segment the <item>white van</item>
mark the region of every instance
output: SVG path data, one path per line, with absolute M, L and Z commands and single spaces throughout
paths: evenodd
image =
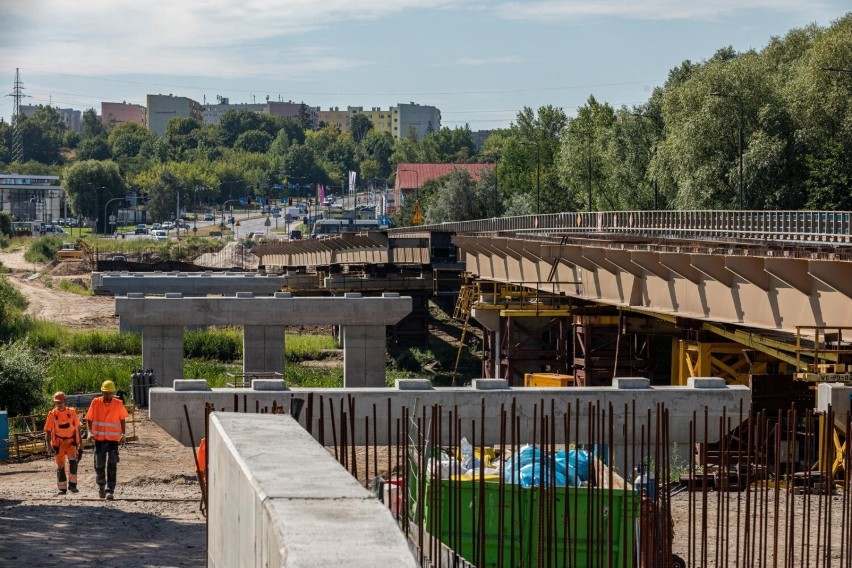
M 150 235 L 157 241 L 164 241 L 168 239 L 168 231 L 161 229 L 151 230 Z
M 57 235 L 55 236 L 64 235 L 68 235 L 61 226 L 57 225 L 43 225 L 41 228 L 41 233 L 45 235 Z

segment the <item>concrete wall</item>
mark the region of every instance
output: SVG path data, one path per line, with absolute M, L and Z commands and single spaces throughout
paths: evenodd
M 288 416 L 272 415 L 239 415 L 231 413 L 213 413 L 210 419 L 209 460 L 208 565 L 215 568 L 258 567 L 317 567 L 340 566 L 372 568 L 379 566 L 407 568 L 418 566 L 389 510 L 364 488 L 323 448 L 297 423 Z
M 616 439 L 620 437 L 623 426 L 631 427 L 634 405 L 638 424 L 650 409 L 654 413 L 658 403 L 664 403 L 669 412 L 671 441 L 685 449 L 689 442 L 689 423 L 696 415 L 701 426 L 707 410 L 711 442 L 717 437 L 719 419 L 725 411 L 734 426 L 741 412 L 748 413 L 752 392 L 745 386 L 726 386 L 723 379 L 690 379 L 689 387 L 648 387 L 648 379 L 616 379 L 613 387 L 588 388 L 576 387 L 547 389 L 543 388 L 506 387 L 506 381 L 501 379 L 479 379 L 472 387 L 432 388 L 427 379 L 399 380 L 394 388 L 344 389 L 300 389 L 269 391 L 250 389 L 207 389 L 205 381 L 180 381 L 175 386 L 180 389 L 191 387 L 199 390 L 177 390 L 170 388 L 152 388 L 149 393 L 151 418 L 185 446 L 190 444 L 184 410 L 185 404 L 189 412 L 194 433 L 203 432 L 205 403 L 211 403 L 219 411 L 255 412 L 256 408 L 271 410 L 273 405 L 289 410 L 291 398 L 296 397 L 306 401 L 299 421 L 314 433 L 320 430 L 320 404 L 324 408 L 323 424 L 327 444 L 331 438 L 331 408 L 338 409 L 354 400 L 355 424 L 362 425 L 366 416 L 377 425 L 377 439 L 370 438 L 370 443 L 387 444 L 387 423 L 395 424 L 406 407 L 413 416 L 429 416 L 432 405 L 440 405 L 446 426 L 449 411 L 454 411 L 466 430 L 471 420 L 479 420 L 484 406 L 486 423 L 485 444 L 492 445 L 500 442 L 499 421 L 501 407 L 508 412 L 514 401 L 520 421 L 520 440 L 531 441 L 534 414 L 541 415 L 541 404 L 549 414 L 552 400 L 559 424 L 570 408 L 572 422 L 579 415 L 579 431 L 571 430 L 580 442 L 585 440 L 589 403 L 609 412 L 611 403 Z M 354 443 L 364 445 L 363 433 L 356 430 Z

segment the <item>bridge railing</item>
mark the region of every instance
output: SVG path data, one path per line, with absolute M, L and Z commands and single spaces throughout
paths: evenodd
M 580 234 L 611 233 L 662 238 L 758 240 L 763 241 L 802 241 L 818 243 L 852 243 L 852 211 L 786 211 L 676 210 L 671 211 L 628 211 L 574 212 L 506 217 L 396 228 L 389 230 L 391 234 L 426 231 L 441 231 L 457 233 L 485 233 L 502 232 L 556 234 Z

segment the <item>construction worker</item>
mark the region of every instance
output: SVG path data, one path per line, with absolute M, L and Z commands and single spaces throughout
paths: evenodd
M 117 471 L 117 465 L 119 461 L 119 445 L 125 442 L 125 423 L 128 413 L 122 400 L 115 398 L 116 386 L 111 380 L 105 380 L 101 386 L 102 396 L 93 399 L 85 417 L 88 427 L 89 439 L 94 439 L 94 456 L 96 479 L 99 489 L 99 497 L 112 500 L 116 483 Z
M 57 480 L 57 495 L 65 495 L 69 489 L 72 493 L 77 493 L 78 451 L 81 447 L 80 428 L 80 422 L 75 409 L 66 406 L 66 395 L 60 391 L 54 394 L 53 399 L 56 407 L 48 413 L 44 428 L 45 436 L 50 452 L 54 457 L 57 468 L 56 472 Z M 67 478 L 65 467 L 66 457 L 68 461 L 68 474 Z

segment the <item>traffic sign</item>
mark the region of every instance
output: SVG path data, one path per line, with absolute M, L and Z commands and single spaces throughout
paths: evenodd
M 415 225 L 419 225 L 423 223 L 423 219 L 420 206 L 419 201 L 416 201 L 414 207 L 412 219 L 412 223 Z

